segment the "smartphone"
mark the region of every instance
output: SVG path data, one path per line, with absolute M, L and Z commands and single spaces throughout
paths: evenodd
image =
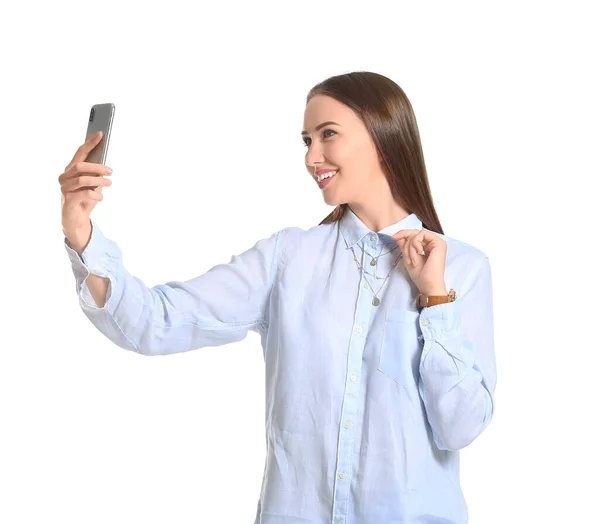
M 88 155 L 85 161 L 88 162 L 101 164 L 105 165 L 115 109 L 115 105 L 112 103 L 94 104 L 90 111 L 86 135 L 86 141 L 99 131 L 103 133 L 101 140 Z M 92 189 L 98 189 L 99 185 Z

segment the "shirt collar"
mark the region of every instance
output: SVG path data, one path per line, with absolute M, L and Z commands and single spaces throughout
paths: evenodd
M 347 245 L 347 249 L 349 249 L 366 236 L 373 233 L 360 219 L 351 209 L 350 207 L 346 207 L 346 210 L 339 222 L 339 227 L 345 239 Z M 413 212 L 401 220 L 384 228 L 377 233 L 385 238 L 381 239 L 383 243 L 396 242 L 391 236 L 402 229 L 422 229 L 422 222 Z

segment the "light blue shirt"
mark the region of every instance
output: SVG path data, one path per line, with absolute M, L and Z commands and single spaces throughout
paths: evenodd
M 266 369 L 266 462 L 254 524 L 384 524 L 467 523 L 467 507 L 459 481 L 459 450 L 471 443 L 489 424 L 493 416 L 496 373 L 494 350 L 491 271 L 488 257 L 479 249 L 441 234 L 447 245 L 445 283 L 456 292 L 456 301 L 416 310 L 417 291 L 400 258 L 381 290 L 382 283 L 402 250 L 391 236 L 401 229 L 422 229 L 422 221 L 414 214 L 374 233 L 349 209 L 339 222 L 303 229 L 291 226 L 257 242 L 253 247 L 191 280 L 169 282 L 150 288 L 125 269 L 118 244 L 105 237 L 93 220 L 91 240 L 80 258 L 64 238 L 74 274 L 81 309 L 97 328 L 118 346 L 147 356 L 164 355 L 240 341 L 252 330 L 260 335 Z M 97 308 L 85 281 L 90 272 L 110 279 L 105 307 Z M 352 248 L 365 271 L 380 277 L 364 276 L 354 260 Z M 374 291 L 382 303 L 373 306 Z M 381 253 L 374 267 L 369 263 Z

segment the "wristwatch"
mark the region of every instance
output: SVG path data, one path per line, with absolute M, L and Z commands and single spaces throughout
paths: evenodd
M 423 307 L 427 307 L 440 304 L 447 303 L 455 301 L 456 297 L 456 293 L 454 289 L 451 289 L 448 295 L 433 295 L 419 294 L 417 298 L 417 307 L 420 311 Z

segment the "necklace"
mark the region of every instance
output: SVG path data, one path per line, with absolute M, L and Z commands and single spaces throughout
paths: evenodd
M 388 254 L 392 252 L 399 247 L 397 243 L 394 248 L 387 252 L 382 254 L 380 251 L 380 254 L 375 257 L 374 257 L 368 253 L 367 254 L 362 246 L 362 244 L 360 247 L 364 254 L 370 256 L 372 259 L 370 263 L 371 266 L 376 266 L 377 262 L 378 259 L 382 256 Z M 382 251 L 383 249 L 383 243 L 381 249 Z
M 353 246 L 348 246 L 345 236 L 342 235 L 347 248 L 350 247 L 353 255 L 354 260 L 360 272 L 365 276 L 365 280 L 374 296 L 372 303 L 373 306 L 378 306 L 381 302 L 377 295 L 381 290 L 400 259 L 404 257 L 402 251 L 394 263 L 392 267 L 384 279 L 384 281 L 379 289 L 376 294 L 371 285 L 366 278 L 366 275 L 374 276 L 378 280 L 382 279 L 375 275 L 371 275 L 363 270 L 364 269 L 358 261 L 356 255 L 354 251 Z M 377 264 L 377 259 L 381 256 L 381 252 L 377 257 L 372 257 L 370 265 L 373 266 Z M 396 247 L 388 252 L 389 253 L 395 250 L 395 249 L 400 246 L 396 245 Z M 363 254 L 366 255 L 366 254 L 361 244 L 361 249 L 363 250 Z M 338 233 L 340 226 L 340 221 L 338 221 Z M 383 251 L 383 245 L 382 248 Z
M 396 266 L 399 260 L 404 256 L 400 253 L 389 272 L 383 280 L 384 281 L 376 294 L 371 285 L 365 277 L 365 280 L 374 295 L 372 302 L 372 306 L 378 306 L 381 302 L 377 295 L 381 290 L 384 286 L 385 282 L 390 275 L 393 270 Z M 352 246 L 351 247 L 352 252 L 355 261 L 359 270 L 364 275 L 368 274 L 360 264 L 357 259 L 356 255 Z M 382 278 L 375 275 L 369 275 L 374 276 L 377 280 Z M 378 255 L 377 259 L 378 257 L 382 255 Z

